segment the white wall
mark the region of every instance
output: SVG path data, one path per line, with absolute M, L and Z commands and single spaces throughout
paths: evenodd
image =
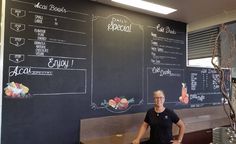
M 232 10 L 234 11 L 225 11 L 224 13 L 216 15 L 215 16 L 204 19 L 194 22 L 188 24 L 188 32 L 190 32 L 202 29 L 216 25 L 217 25 L 229 22 L 234 21 L 236 20 L 236 10 Z

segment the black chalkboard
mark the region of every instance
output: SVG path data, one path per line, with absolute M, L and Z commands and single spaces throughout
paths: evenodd
M 117 14 L 113 14 L 106 17 L 98 16 L 93 16 L 92 22 L 93 28 L 92 34 L 93 32 L 92 63 L 92 75 L 93 89 L 91 89 L 91 96 L 92 104 L 97 108 L 104 108 L 115 113 L 119 113 L 128 110 L 129 106 L 127 105 L 118 105 L 114 110 L 115 104 L 112 108 L 107 102 L 113 99 L 122 99 L 126 102 L 133 106 L 138 105 L 144 100 L 143 95 L 144 88 L 143 90 L 144 79 L 143 75 L 144 61 L 144 34 L 142 25 L 132 23 L 132 21 L 127 17 L 123 15 Z M 116 28 L 120 25 L 120 29 Z
M 153 106 L 152 92 L 157 89 L 163 89 L 166 94 L 166 106 L 174 109 L 202 106 L 207 106 L 191 99 L 192 94 L 202 92 L 189 90 L 191 83 L 190 79 L 196 68 L 186 68 L 186 23 L 178 22 L 154 17 L 108 6 L 85 0 L 56 1 L 52 0 L 47 1 L 25 0 L 7 0 L 5 12 L 4 57 L 3 87 L 2 122 L 2 144 L 22 144 L 55 144 L 70 144 L 79 142 L 80 119 L 95 117 L 143 112 Z M 207 103 L 218 104 L 221 95 L 217 92 L 217 98 L 207 99 Z M 198 77 L 199 82 L 204 77 Z M 216 73 L 207 73 L 211 76 Z
M 223 101 L 219 83 L 219 79 L 220 77 L 216 70 L 209 68 L 208 68 L 188 67 L 186 73 L 187 77 L 186 80 L 188 91 L 190 102 L 190 107 L 195 107 L 212 106 L 222 104 Z M 227 88 L 228 92 L 230 92 L 230 71 L 229 69 L 225 69 L 225 84 Z
M 2 143 L 7 144 L 33 144 L 48 144 L 57 143 L 66 144 L 79 143 L 80 124 L 81 114 L 84 106 L 83 99 L 89 99 L 88 88 L 90 79 L 91 51 L 91 11 L 89 11 L 94 4 L 87 1 L 49 1 L 23 0 L 6 0 L 5 18 L 4 53 L 4 77 L 3 82 L 4 88 L 2 112 Z
M 147 104 L 151 105 L 155 104 L 154 103 L 152 96 L 153 91 L 160 89 L 164 91 L 166 96 L 166 98 L 165 105 L 170 108 L 175 109 L 187 107 L 189 107 L 188 102 L 187 104 L 179 102 L 179 97 L 181 97 L 182 93 L 182 84 L 185 84 L 184 70 L 180 69 L 171 69 L 159 68 L 154 71 L 153 73 L 152 69 L 148 69 L 147 89 Z

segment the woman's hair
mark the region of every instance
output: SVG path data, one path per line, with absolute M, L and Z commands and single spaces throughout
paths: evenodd
M 165 95 L 163 90 L 155 90 L 153 93 L 153 97 L 155 94 L 162 95 L 165 97 Z

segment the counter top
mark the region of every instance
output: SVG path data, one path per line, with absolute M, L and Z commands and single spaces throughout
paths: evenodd
M 81 121 L 81 141 L 85 144 L 99 144 L 97 143 L 106 144 L 130 144 L 135 137 L 140 125 L 145 117 L 145 113 L 139 113 L 135 114 L 105 117 L 99 118 L 85 119 Z M 223 106 L 219 106 L 215 107 L 200 108 L 190 109 L 176 110 L 176 112 L 179 116 L 184 122 L 186 126 L 186 133 L 189 133 L 197 131 L 209 129 L 221 126 L 229 125 L 229 121 L 226 115 L 223 110 Z M 173 128 L 173 134 L 176 135 L 179 129 L 175 126 Z M 143 138 L 149 138 L 149 132 L 148 130 Z

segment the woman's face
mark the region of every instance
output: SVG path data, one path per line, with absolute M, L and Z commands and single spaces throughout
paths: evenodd
M 165 97 L 163 93 L 161 92 L 155 92 L 154 95 L 154 102 L 156 106 L 161 107 L 163 106 L 165 101 Z

